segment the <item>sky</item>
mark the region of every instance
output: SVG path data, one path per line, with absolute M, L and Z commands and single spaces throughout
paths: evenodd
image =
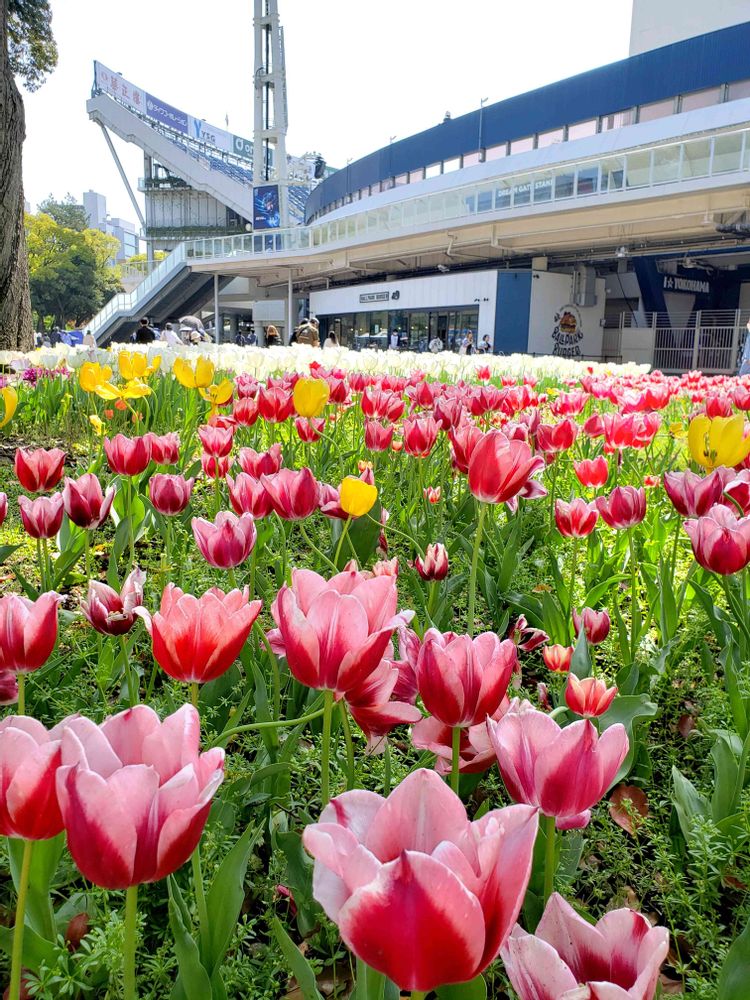
M 317 150 L 334 167 L 441 122 L 447 110 L 455 117 L 477 108 L 482 97 L 494 102 L 628 56 L 632 0 L 537 0 L 525 3 L 494 0 L 278 0 L 285 35 L 289 121 L 286 150 L 295 155 Z M 109 214 L 135 221 L 135 213 L 98 126 L 88 120 L 85 104 L 91 90 L 94 58 L 161 99 L 222 128 L 228 115 L 230 132 L 252 138 L 253 2 L 244 0 L 51 0 L 53 27 L 59 50 L 59 66 L 37 93 L 24 93 L 27 137 L 24 147 L 25 196 L 33 208 L 50 193 L 57 197 L 92 189 L 106 195 Z M 142 151 L 112 136 L 133 188 L 143 172 Z

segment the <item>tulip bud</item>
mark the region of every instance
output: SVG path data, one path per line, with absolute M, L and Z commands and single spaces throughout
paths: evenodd
M 606 639 L 609 633 L 611 624 L 607 610 L 598 611 L 585 607 L 580 616 L 575 608 L 572 615 L 576 636 L 580 634 L 581 626 L 583 626 L 587 641 L 592 645 L 598 645 Z
M 606 712 L 612 703 L 618 692 L 617 687 L 607 688 L 606 683 L 593 677 L 588 677 L 581 680 L 574 674 L 570 673 L 565 690 L 565 700 L 569 709 L 577 714 L 587 718 L 600 716 Z
M 55 487 L 62 477 L 65 458 L 65 453 L 60 449 L 56 448 L 49 450 L 42 449 L 32 450 L 26 450 L 18 448 L 15 453 L 14 466 L 15 473 L 22 487 L 29 492 L 34 493 L 46 492 Z
M 301 417 L 312 418 L 320 415 L 328 402 L 330 394 L 330 387 L 324 379 L 302 377 L 296 382 L 293 392 L 293 398 L 294 408 Z
M 231 461 L 230 457 L 216 457 L 204 451 L 201 456 L 201 465 L 204 475 L 212 479 L 225 479 L 231 466 Z
M 552 708 L 549 696 L 547 685 L 543 682 L 537 682 L 537 694 L 541 708 L 545 711 L 549 712 Z
M 55 493 L 48 497 L 38 497 L 33 500 L 23 495 L 19 496 L 18 501 L 21 518 L 24 529 L 29 536 L 36 539 L 48 539 L 54 537 L 60 529 L 64 513 L 63 497 L 61 493 Z
M 209 425 L 205 425 L 198 428 L 198 434 L 205 453 L 215 458 L 224 458 L 230 454 L 233 443 L 234 431 L 230 428 L 223 428 Z
M 152 460 L 158 465 L 170 465 L 177 464 L 179 457 L 180 439 L 177 432 L 170 432 L 162 435 L 158 435 L 151 433 L 145 436 L 149 438 L 150 442 Z
M 440 486 L 436 487 L 429 486 L 423 490 L 423 496 L 430 504 L 437 504 L 441 498 L 442 491 Z
M 558 498 L 555 502 L 554 514 L 557 527 L 561 534 L 566 537 L 582 538 L 588 536 L 593 531 L 599 516 L 598 512 L 594 503 L 588 503 L 579 497 L 568 503 Z
M 421 578 L 427 581 L 436 581 L 444 579 L 447 575 L 449 570 L 449 560 L 447 550 L 442 543 L 434 543 L 427 546 L 424 559 L 417 555 L 414 565 Z
M 367 514 L 375 504 L 378 494 L 377 487 L 366 482 L 359 478 L 348 476 L 342 481 L 339 491 L 339 500 L 342 510 L 352 518 L 356 518 Z
M 567 647 L 557 644 L 551 644 L 544 647 L 542 651 L 542 656 L 545 664 L 552 672 L 565 672 L 569 671 L 574 650 L 572 646 Z
M 253 516 L 247 512 L 239 516 L 227 511 L 220 511 L 212 522 L 199 518 L 193 518 L 192 527 L 197 546 L 208 563 L 216 568 L 227 569 L 236 567 L 248 558 L 256 542 L 257 534 Z
M 109 514 L 114 499 L 115 489 L 111 486 L 104 495 L 98 478 L 93 473 L 86 473 L 76 480 L 66 477 L 62 495 L 65 511 L 72 522 L 82 528 L 89 530 L 100 527 Z
M 155 509 L 160 513 L 166 516 L 173 516 L 182 512 L 187 506 L 190 500 L 195 479 L 192 477 L 186 480 L 183 476 L 157 473 L 150 478 L 148 486 L 150 500 Z
M 0 492 L 0 525 L 1 527 L 7 515 L 8 505 L 8 500 L 7 496 L 4 492 Z
M 73 917 L 69 922 L 64 934 L 64 938 L 69 951 L 74 952 L 79 948 L 82 940 L 88 933 L 90 929 L 90 925 L 89 916 L 86 912 L 82 912 Z
M 242 448 L 239 452 L 238 459 L 242 471 L 256 479 L 260 479 L 262 474 L 271 475 L 279 471 L 282 465 L 282 455 L 280 443 L 275 443 L 265 452 L 259 453 L 251 448 Z
M 99 632 L 106 635 L 120 636 L 128 632 L 135 622 L 135 609 L 143 604 L 143 591 L 146 575 L 143 571 L 135 568 L 126 579 L 119 593 L 107 585 L 97 581 L 90 581 L 86 600 L 81 602 L 81 608 L 89 623 Z

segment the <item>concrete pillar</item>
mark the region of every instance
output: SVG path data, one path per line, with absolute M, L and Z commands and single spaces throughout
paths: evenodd
M 232 313 L 228 314 L 229 326 L 229 341 L 232 343 L 236 342 L 239 330 L 239 318 L 237 314 Z
M 220 315 L 219 306 L 219 289 L 220 277 L 217 272 L 214 276 L 214 337 L 217 344 L 221 343 L 223 331 L 223 320 Z

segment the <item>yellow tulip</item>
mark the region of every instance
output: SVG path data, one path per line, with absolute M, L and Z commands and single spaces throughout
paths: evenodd
M 377 487 L 369 484 L 356 477 L 349 476 L 344 479 L 340 486 L 340 506 L 350 517 L 360 517 L 369 512 L 375 504 L 378 494 Z
M 309 419 L 321 415 L 328 401 L 330 394 L 330 387 L 324 379 L 303 377 L 296 382 L 293 392 L 293 401 L 296 412 L 301 416 Z
M 691 421 L 688 431 L 688 446 L 693 459 L 700 465 L 711 471 L 719 466 L 733 467 L 741 463 L 750 452 L 750 436 L 744 437 L 745 418 L 743 414 L 737 414 L 731 417 L 722 417 L 710 418 L 705 415 L 699 415 Z
M 220 406 L 224 406 L 231 400 L 233 392 L 233 383 L 228 379 L 223 379 L 219 384 L 211 384 L 207 388 L 199 387 L 199 392 L 203 399 L 211 404 L 210 415 L 214 415 Z
M 103 366 L 96 362 L 85 362 L 79 370 L 79 383 L 84 392 L 90 393 L 94 392 L 97 386 L 104 382 L 109 382 L 112 376 L 112 368 L 107 365 Z
M 208 388 L 212 384 L 215 369 L 213 363 L 205 357 L 198 357 L 194 368 L 185 358 L 177 357 L 174 362 L 172 371 L 174 376 L 180 384 L 187 388 Z
M 93 428 L 97 435 L 102 436 L 104 432 L 105 428 L 105 423 L 96 415 L 94 414 L 89 416 L 89 420 Z
M 0 390 L 0 396 L 2 399 L 4 407 L 4 414 L 0 422 L 1 428 L 9 423 L 16 411 L 18 403 L 18 395 L 16 389 L 11 386 L 6 386 Z
M 128 381 L 145 378 L 159 370 L 161 363 L 161 356 L 155 356 L 150 365 L 147 354 L 140 352 L 131 352 L 122 350 L 118 356 L 118 363 L 121 376 Z
M 674 422 L 669 425 L 669 432 L 676 438 L 683 438 L 687 435 L 687 430 L 683 424 L 679 422 Z
M 136 378 L 129 381 L 123 386 L 119 387 L 121 398 L 128 399 L 141 398 L 150 394 L 152 391 L 149 385 Z

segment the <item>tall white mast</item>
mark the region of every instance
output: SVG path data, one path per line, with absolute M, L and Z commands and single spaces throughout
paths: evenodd
M 286 86 L 283 30 L 280 25 L 277 0 L 254 0 L 254 40 L 255 44 L 254 95 L 254 131 L 253 180 L 255 186 L 271 183 L 279 184 L 281 227 L 288 226 L 287 167 L 286 145 L 287 119 Z

